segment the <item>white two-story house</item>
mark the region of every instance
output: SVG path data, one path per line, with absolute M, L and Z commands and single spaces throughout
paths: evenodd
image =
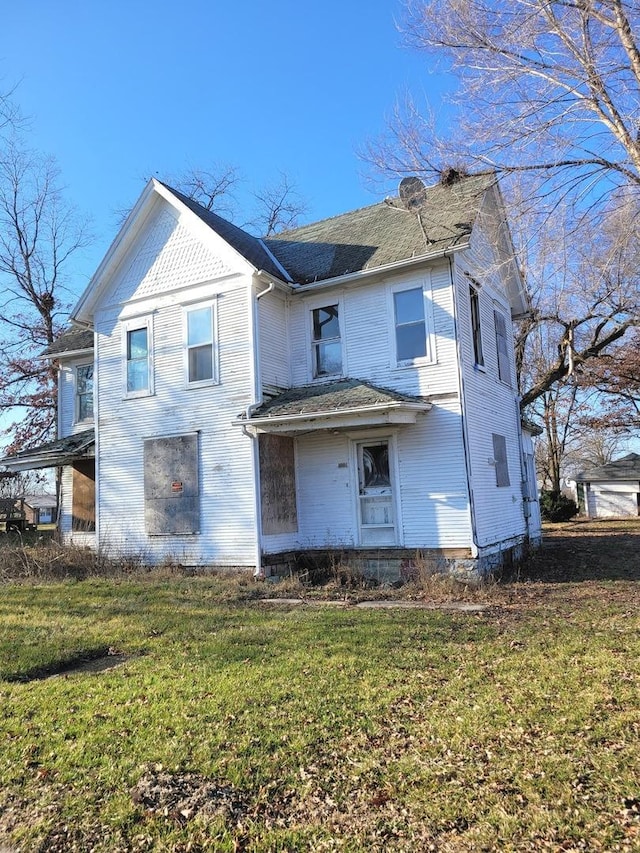
M 4 461 L 11 468 L 61 466 L 61 532 L 67 541 L 139 557 L 153 564 L 169 558 L 189 565 L 250 567 L 267 575 L 310 554 L 402 565 L 421 557 L 452 569 L 481 574 L 515 558 L 541 537 L 530 426 L 521 424 L 511 322 L 529 309 L 497 185 L 493 178 L 450 174 L 446 183 L 427 188 L 415 177 L 402 181 L 399 197 L 260 240 L 154 179 L 148 184 L 72 313 L 72 327 L 47 352 L 59 365 L 59 434 L 57 440 Z

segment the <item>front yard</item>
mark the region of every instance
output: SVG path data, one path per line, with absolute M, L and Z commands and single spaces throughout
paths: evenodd
M 486 607 L 480 612 L 410 609 L 363 610 L 352 606 L 267 604 L 258 597 L 279 595 L 278 586 L 233 579 L 136 574 L 105 579 L 6 582 L 0 589 L 0 841 L 13 850 L 36 851 L 413 851 L 640 850 L 640 710 L 639 523 L 569 524 L 554 527 L 545 550 L 517 580 L 461 595 Z M 455 588 L 432 586 L 412 596 L 455 597 Z M 347 601 L 369 593 L 357 590 L 339 592 Z M 77 668 L 78 661 L 95 659 L 94 665 Z

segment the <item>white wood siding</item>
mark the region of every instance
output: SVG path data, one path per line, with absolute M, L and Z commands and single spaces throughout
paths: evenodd
M 357 495 L 358 482 L 353 445 L 359 440 L 392 439 L 394 461 L 396 465 L 395 496 L 399 510 L 397 546 L 411 548 L 472 547 L 471 530 L 459 403 L 452 400 L 419 417 L 417 424 L 391 430 L 383 428 L 340 435 L 322 431 L 296 439 L 296 474 L 299 530 L 296 534 L 263 537 L 265 554 L 296 548 L 349 547 L 361 545 L 358 539 Z
M 474 230 L 469 250 L 456 256 L 455 271 L 458 329 L 471 476 L 478 547 L 483 548 L 523 536 L 526 532 L 522 487 L 523 475 L 520 417 L 517 393 L 513 337 L 509 335 L 509 355 L 511 385 L 499 380 L 494 310 L 500 310 L 511 329 L 510 310 L 503 282 L 500 259 L 479 223 Z M 478 290 L 484 360 L 484 369 L 475 365 L 472 339 L 468 275 L 481 286 Z M 510 485 L 497 487 L 492 438 L 493 433 L 505 436 Z
M 588 493 L 588 513 L 590 517 L 616 517 L 637 516 L 639 512 L 638 494 L 640 493 L 640 483 L 636 481 L 630 481 L 626 482 L 616 481 L 607 482 L 601 481 L 590 483 Z
M 311 362 L 311 311 L 315 308 L 338 303 L 343 343 L 343 375 L 366 380 L 378 385 L 417 395 L 457 394 L 456 345 L 454 335 L 453 300 L 448 263 L 439 263 L 411 276 L 397 276 L 374 282 L 337 289 L 327 289 L 320 292 L 291 297 L 290 307 L 290 328 L 292 385 L 297 386 L 313 382 Z M 430 284 L 435 356 L 433 363 L 407 367 L 396 367 L 395 362 L 394 339 L 395 332 L 391 293 L 395 284 L 417 285 L 426 279 Z
M 252 282 L 248 275 L 230 273 L 229 258 L 222 260 L 190 235 L 186 227 L 161 205 L 121 265 L 117 276 L 96 312 L 98 393 L 98 534 L 101 547 L 110 552 L 136 554 L 152 563 L 168 558 L 189 564 L 254 565 L 257 551 L 252 442 L 230 423 L 253 401 L 252 360 L 249 343 L 249 292 Z M 147 438 L 195 433 L 199 436 L 200 533 L 195 535 L 147 536 L 144 529 L 143 442 Z M 217 307 L 217 341 L 219 364 L 219 383 L 189 388 L 186 384 L 184 341 L 184 308 L 215 300 Z M 151 318 L 153 333 L 153 395 L 125 397 L 123 327 L 137 318 Z
M 258 302 L 258 315 L 259 321 L 258 330 L 261 377 L 262 387 L 268 389 L 290 387 L 291 383 L 290 355 L 288 341 L 288 328 L 287 317 L 288 313 L 286 298 L 283 294 L 274 291 L 261 297 Z

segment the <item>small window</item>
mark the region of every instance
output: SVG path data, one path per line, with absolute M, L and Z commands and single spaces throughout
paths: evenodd
M 126 341 L 126 387 L 127 393 L 137 393 L 150 391 L 149 348 L 149 339 L 148 326 L 128 330 Z
M 406 364 L 427 356 L 427 342 L 424 295 L 421 287 L 394 292 L 395 334 L 397 363 Z
M 511 385 L 511 375 L 508 340 L 507 333 L 507 323 L 503 314 L 496 310 L 494 312 L 496 335 L 498 366 L 498 375 L 500 380 Z
M 469 290 L 471 321 L 474 361 L 475 365 L 480 366 L 484 366 L 484 361 L 482 345 L 481 320 L 480 314 L 479 295 L 478 290 L 470 283 Z
M 187 335 L 187 375 L 189 384 L 197 383 L 210 382 L 214 380 L 213 311 L 213 306 L 209 305 L 186 311 Z
M 504 436 L 497 434 L 492 434 L 493 446 L 493 450 L 496 478 L 496 485 L 499 487 L 509 486 L 510 483 L 507 458 L 506 441 Z
M 76 366 L 76 404 L 77 422 L 92 420 L 93 419 L 93 364 Z
M 314 377 L 319 377 L 335 375 L 342 375 L 342 346 L 341 341 L 338 308 L 337 304 L 312 310 L 313 336 L 313 369 Z

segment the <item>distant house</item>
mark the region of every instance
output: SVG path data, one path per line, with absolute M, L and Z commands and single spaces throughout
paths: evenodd
M 45 529 L 56 526 L 56 513 L 57 503 L 55 495 L 45 494 L 41 495 L 26 495 L 22 496 L 16 500 L 16 505 L 24 514 L 25 521 L 27 525 L 33 525 L 41 529 Z
M 73 327 L 47 351 L 59 367 L 59 438 L 3 461 L 11 469 L 62 466 L 61 529 L 65 540 L 127 554 L 143 555 L 151 564 L 169 557 L 185 564 L 252 567 L 258 573 L 278 572 L 308 554 L 406 565 L 419 557 L 464 573 L 481 574 L 517 557 L 541 536 L 531 426 L 520 418 L 511 320 L 527 313 L 528 299 L 514 253 L 498 186 L 492 177 L 450 175 L 449 182 L 426 188 L 417 178 L 403 180 L 399 197 L 263 239 L 256 238 L 161 182 L 150 180 L 72 314 Z
M 582 472 L 575 477 L 577 500 L 581 512 L 588 517 L 616 517 L 640 515 L 640 454 L 632 453 L 600 467 Z

